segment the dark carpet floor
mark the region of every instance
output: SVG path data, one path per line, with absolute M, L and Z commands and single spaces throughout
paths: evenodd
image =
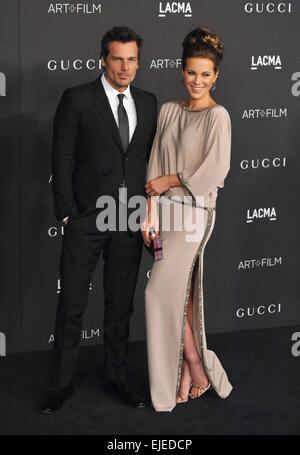
M 178 405 L 172 413 L 156 413 L 150 408 L 136 410 L 127 407 L 114 398 L 104 393 L 101 381 L 101 367 L 103 360 L 103 346 L 82 347 L 75 378 L 75 394 L 60 411 L 52 415 L 39 414 L 39 407 L 49 379 L 50 352 L 40 352 L 16 354 L 0 357 L 0 435 L 7 435 L 262 435 L 291 435 L 300 434 L 300 356 L 294 357 L 291 352 L 291 334 L 300 331 L 299 327 L 281 328 L 208 335 L 208 346 L 218 354 L 234 388 L 230 396 L 225 400 L 220 399 L 214 391 L 207 392 L 202 398 Z M 132 377 L 137 386 L 138 391 L 145 396 L 149 396 L 145 342 L 132 342 L 130 346 L 129 361 Z

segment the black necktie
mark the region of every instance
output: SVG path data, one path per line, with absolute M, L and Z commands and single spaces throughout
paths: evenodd
M 129 144 L 129 125 L 127 113 L 124 107 L 123 102 L 124 94 L 119 94 L 118 96 L 119 100 L 118 113 L 119 127 L 119 131 L 123 147 L 124 152 L 126 152 Z

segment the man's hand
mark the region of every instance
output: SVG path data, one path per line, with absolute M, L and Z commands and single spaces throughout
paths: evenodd
M 63 221 L 64 225 L 66 226 L 68 222 L 68 217 L 66 217 Z

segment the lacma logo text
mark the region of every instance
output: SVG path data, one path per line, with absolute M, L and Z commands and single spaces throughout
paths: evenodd
M 276 221 L 277 217 L 275 207 L 267 207 L 269 208 L 264 208 L 252 209 L 254 210 L 248 209 L 247 212 L 247 217 L 246 221 L 247 223 L 251 223 L 254 221 L 263 219 L 267 219 L 270 221 Z
M 59 294 L 61 291 L 61 281 L 62 280 L 58 279 L 57 284 L 57 293 Z M 92 289 L 92 283 L 90 283 L 89 290 L 90 292 Z
M 190 2 L 159 2 L 159 12 L 158 16 L 161 17 L 166 17 L 167 14 L 182 14 L 186 17 L 192 17 L 192 10 Z
M 251 61 L 251 70 L 256 70 L 261 67 L 272 67 L 276 69 L 276 70 L 281 69 L 282 69 L 282 65 L 280 56 L 278 55 L 266 55 L 262 56 L 257 56 L 259 57 L 252 56 Z

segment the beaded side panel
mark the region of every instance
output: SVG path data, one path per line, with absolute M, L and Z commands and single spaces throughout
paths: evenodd
M 203 293 L 201 279 L 201 259 L 202 251 L 209 233 L 212 224 L 213 216 L 213 212 L 216 208 L 207 208 L 208 214 L 207 223 L 206 228 L 198 249 L 192 263 L 189 274 L 187 286 L 186 295 L 184 306 L 183 320 L 181 338 L 179 360 L 178 373 L 177 378 L 176 397 L 177 397 L 179 390 L 181 378 L 182 370 L 183 355 L 184 343 L 185 330 L 186 326 L 186 319 L 188 303 L 193 272 L 197 260 L 199 257 L 199 305 L 200 331 L 200 347 L 202 350 L 203 320 L 202 315 Z

